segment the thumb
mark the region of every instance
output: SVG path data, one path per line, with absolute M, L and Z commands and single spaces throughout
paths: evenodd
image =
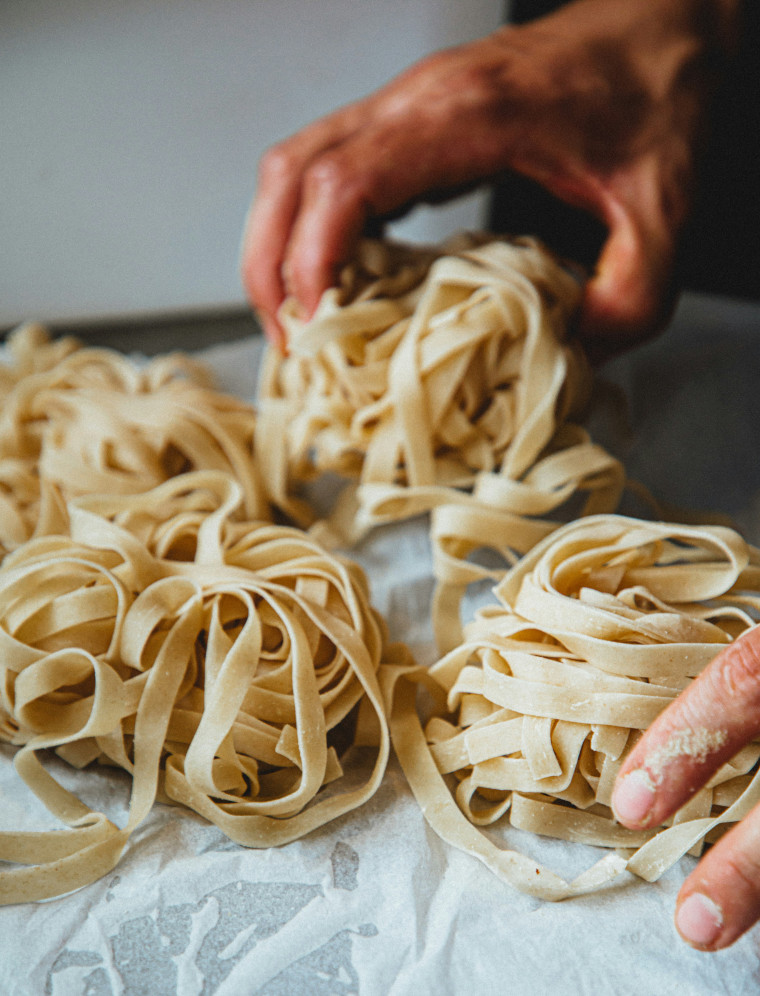
M 629 208 L 617 202 L 605 210 L 609 233 L 598 258 L 594 274 L 586 285 L 580 316 L 580 336 L 592 361 L 599 362 L 655 335 L 662 330 L 671 316 L 675 297 L 673 289 L 673 274 L 676 236 L 663 225 L 648 225 Z

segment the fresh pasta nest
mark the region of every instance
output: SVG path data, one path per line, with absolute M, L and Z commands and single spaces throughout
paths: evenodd
M 242 486 L 246 514 L 252 519 L 269 519 L 269 511 L 254 459 L 255 412 L 251 406 L 210 388 L 205 370 L 185 356 L 176 355 L 159 358 L 139 367 L 114 351 L 81 347 L 75 340 L 66 338 L 52 342 L 42 327 L 28 324 L 11 335 L 8 346 L 12 363 L 0 369 L 0 556 L 32 537 L 54 533 L 65 527 L 65 500 L 88 493 L 140 494 L 181 472 L 191 470 L 221 470 L 232 474 Z
M 365 577 L 358 567 L 329 554 L 300 530 L 244 519 L 242 487 L 227 474 L 198 472 L 177 477 L 145 494 L 79 498 L 68 502 L 68 534 L 34 539 L 7 557 L 0 572 L 0 738 L 20 747 L 15 757 L 16 770 L 52 813 L 70 829 L 31 834 L 0 833 L 0 859 L 25 865 L 0 872 L 0 903 L 56 896 L 99 878 L 117 863 L 131 832 L 144 819 L 157 796 L 183 804 L 219 826 L 234 841 L 256 847 L 285 843 L 360 805 L 375 792 L 387 764 L 389 737 L 377 676 L 382 663 L 409 664 L 404 648 L 388 644 L 383 621 L 370 605 Z M 128 819 L 122 828 L 90 809 L 53 779 L 37 756 L 46 747 L 78 767 L 97 761 L 125 768 L 133 777 Z M 342 732 L 360 701 L 374 718 L 377 757 L 363 784 L 341 788 L 342 767 L 333 738 Z
M 626 753 L 647 726 L 726 644 L 754 625 L 760 611 L 760 553 L 727 527 L 696 527 L 647 522 L 616 516 L 594 516 L 566 525 L 542 541 L 508 573 L 495 590 L 499 603 L 483 609 L 467 628 L 465 642 L 442 658 L 423 679 L 432 681 L 443 699 L 423 730 L 415 712 L 413 685 L 402 689 L 393 721 L 395 747 L 426 817 L 446 840 L 475 853 L 513 886 L 551 900 L 583 892 L 611 881 L 626 869 L 652 881 L 686 852 L 713 838 L 727 824 L 741 819 L 760 798 L 760 774 L 750 775 L 760 756 L 760 742 L 747 746 L 676 814 L 669 828 L 631 832 L 614 822 L 610 808 L 611 789 Z M 513 852 L 501 850 L 476 829 L 505 817 L 513 826 L 564 839 L 620 849 L 571 883 Z M 722 743 L 716 731 L 694 731 L 672 751 L 705 755 Z
M 378 497 L 369 486 L 412 488 L 396 495 L 393 519 L 414 513 L 430 501 L 419 489 L 472 486 L 477 473 L 501 469 L 511 477 L 522 475 L 549 441 L 558 423 L 585 401 L 590 378 L 581 352 L 567 339 L 566 326 L 580 299 L 580 282 L 537 242 L 527 239 L 511 242 L 464 235 L 435 252 L 369 241 L 360 244 L 357 262 L 344 271 L 342 287 L 324 293 L 313 319 L 301 322 L 293 302 L 285 301 L 280 317 L 289 334 L 290 355 L 284 359 L 271 350 L 261 379 L 262 417 L 278 441 L 266 477 L 277 504 L 286 505 L 294 483 L 327 471 L 359 477 L 361 501 L 373 507 Z
M 281 313 L 293 349 L 287 358 L 267 354 L 259 410 L 211 389 L 201 368 L 184 357 L 166 357 L 139 368 L 111 351 L 82 349 L 72 340 L 51 341 L 39 326 L 25 327 L 9 341 L 13 361 L 0 374 L 0 739 L 16 746 L 15 769 L 67 830 L 0 833 L 0 861 L 17 865 L 0 872 L 0 904 L 60 895 L 108 873 L 157 798 L 186 805 L 245 846 L 283 845 L 360 805 L 374 794 L 386 767 L 391 731 L 399 758 L 426 817 L 442 838 L 476 855 L 510 884 L 541 898 L 558 899 L 603 886 L 627 869 L 650 881 L 760 800 L 759 743 L 742 750 L 663 830 L 635 834 L 613 823 L 609 806 L 614 777 L 639 734 L 721 648 L 752 625 L 760 608 L 760 554 L 729 529 L 648 523 L 598 513 L 615 511 L 625 483 L 623 468 L 570 419 L 586 402 L 591 374 L 566 329 L 582 291 L 576 277 L 537 242 L 464 236 L 438 249 L 417 249 L 367 240 L 307 324 L 288 300 Z M 429 511 L 436 582 L 433 617 L 442 660 L 429 671 L 415 667 L 406 648 L 389 642 L 360 568 L 326 552 L 318 539 L 352 541 L 373 525 Z M 617 849 L 571 883 L 514 851 L 500 849 L 479 829 L 503 819 L 522 829 Z M 89 808 L 56 780 L 37 755 L 49 747 L 77 768 L 98 763 L 119 766 L 133 778 L 125 825 Z M 325 471 L 353 478 L 328 523 L 315 523 L 312 534 L 269 523 L 271 504 L 305 526 L 316 517 L 297 489 Z M 460 602 L 469 583 L 496 580 L 498 604 L 481 610 L 461 641 Z M 350 740 L 375 747 L 372 767 L 343 776 L 340 747 Z M 417 709 L 418 682 L 433 689 L 436 705 L 423 728 Z M 482 549 L 498 552 L 505 566 L 477 562 Z M 698 738 L 678 747 L 709 752 L 713 741 Z M 567 514 L 587 517 L 560 527 Z
M 472 556 L 482 549 L 494 550 L 509 566 L 567 517 L 616 510 L 626 481 L 622 466 L 568 419 L 587 402 L 591 373 L 582 352 L 568 334 L 568 323 L 582 295 L 580 280 L 535 239 L 504 240 L 466 234 L 434 251 L 365 240 L 355 263 L 344 269 L 342 287 L 325 292 L 313 319 L 303 323 L 292 300 L 284 303 L 281 318 L 288 331 L 291 351 L 287 359 L 269 351 L 261 382 L 260 425 L 268 444 L 261 454 L 262 473 L 272 501 L 305 525 L 313 520 L 313 511 L 294 496 L 298 484 L 326 471 L 356 477 L 356 484 L 346 488 L 329 519 L 313 526 L 326 542 L 354 543 L 369 527 L 433 510 L 431 532 L 437 588 L 433 612 L 438 647 L 449 650 L 461 640 L 460 603 L 469 583 L 498 578 L 504 573 Z

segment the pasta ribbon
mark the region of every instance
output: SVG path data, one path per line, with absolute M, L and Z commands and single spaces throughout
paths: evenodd
M 84 348 L 70 337 L 51 342 L 43 327 L 28 324 L 11 335 L 8 347 L 12 363 L 0 370 L 0 556 L 34 536 L 52 534 L 65 527 L 65 502 L 69 498 L 92 493 L 141 494 L 180 472 L 191 470 L 220 470 L 234 475 L 243 489 L 245 513 L 252 519 L 269 519 L 269 510 L 254 459 L 255 412 L 251 406 L 210 388 L 206 370 L 183 355 L 164 356 L 140 367 L 112 350 Z
M 592 378 L 585 357 L 566 332 L 581 296 L 580 280 L 534 239 L 500 240 L 478 235 L 464 235 L 434 251 L 366 240 L 360 246 L 356 262 L 344 270 L 341 287 L 325 292 L 311 321 L 300 321 L 294 301 L 285 301 L 280 318 L 288 331 L 291 351 L 287 359 L 270 350 L 262 373 L 260 421 L 269 444 L 260 457 L 271 500 L 304 525 L 314 522 L 313 512 L 296 496 L 296 486 L 327 471 L 353 478 L 329 519 L 312 526 L 327 543 L 353 543 L 373 526 L 433 510 L 432 533 L 437 591 L 433 614 L 439 647 L 449 649 L 461 640 L 459 608 L 464 589 L 474 581 L 503 574 L 477 564 L 472 555 L 483 548 L 497 551 L 509 565 L 569 515 L 615 511 L 626 479 L 621 465 L 568 419 L 584 407 Z
M 389 734 L 378 678 L 381 665 L 411 666 L 406 648 L 388 643 L 384 623 L 370 605 L 366 578 L 359 567 L 328 553 L 299 529 L 243 519 L 244 488 L 228 474 L 207 470 L 178 476 L 144 494 L 96 496 L 69 499 L 67 533 L 34 539 L 7 556 L 0 570 L 0 738 L 18 746 L 14 764 L 27 785 L 68 829 L 32 833 L 0 832 L 0 859 L 21 865 L 0 871 L 0 904 L 55 896 L 94 881 L 116 865 L 130 837 L 158 797 L 181 803 L 215 824 L 238 843 L 259 848 L 289 842 L 360 805 L 375 793 L 388 761 Z M 48 747 L 79 768 L 96 761 L 121 767 L 133 776 L 128 818 L 123 828 L 86 806 L 53 778 L 37 755 Z M 374 765 L 362 784 L 344 783 L 339 753 L 353 738 L 351 727 L 360 701 L 367 713 L 357 737 L 365 738 L 369 719 L 376 732 Z
M 480 858 L 507 882 L 537 897 L 558 899 L 600 888 L 628 870 L 650 881 L 747 813 L 760 798 L 760 742 L 744 749 L 662 829 L 634 833 L 614 823 L 609 804 L 616 773 L 641 732 L 724 646 L 754 624 L 760 609 L 760 553 L 729 528 L 645 522 L 613 515 L 627 482 L 622 466 L 572 421 L 588 400 L 591 370 L 566 329 L 582 295 L 579 279 L 535 240 L 463 235 L 436 249 L 367 240 L 307 323 L 289 299 L 279 315 L 290 336 L 291 354 L 265 357 L 259 410 L 213 390 L 203 369 L 184 356 L 164 357 L 141 367 L 110 351 L 85 349 L 70 338 L 52 342 L 38 325 L 23 327 L 9 341 L 12 363 L 0 369 L 0 737 L 16 747 L 15 770 L 65 829 L 0 833 L 1 903 L 47 898 L 91 883 L 112 869 L 156 799 L 184 804 L 245 846 L 262 847 L 290 842 L 370 799 L 384 774 L 391 739 L 426 818 L 444 839 Z M 430 670 L 416 668 L 406 647 L 390 643 L 361 569 L 325 548 L 354 542 L 373 526 L 429 512 L 435 576 L 434 627 L 443 658 Z M 572 882 L 486 837 L 482 829 L 501 820 L 534 832 L 616 849 Z M 90 808 L 56 780 L 39 755 L 50 748 L 77 768 L 96 763 L 118 766 L 131 775 L 130 807 L 123 826 Z M 304 486 L 327 472 L 350 479 L 328 520 L 319 521 Z M 496 598 L 461 632 L 460 604 L 468 585 L 496 581 Z M 374 746 L 373 765 L 361 784 L 341 767 L 347 744 Z M 433 707 L 423 725 L 416 705 L 420 683 L 432 694 Z M 312 532 L 270 523 L 271 506 Z M 684 748 L 708 753 L 715 744 L 698 736 Z
M 472 485 L 475 473 L 502 468 L 513 477 L 526 471 L 553 434 L 557 409 L 564 415 L 584 399 L 590 378 L 581 353 L 565 339 L 565 327 L 580 298 L 580 283 L 547 252 L 532 240 L 511 243 L 464 236 L 437 251 L 420 250 L 416 266 L 409 262 L 413 249 L 367 241 L 360 245 L 357 263 L 343 274 L 343 287 L 326 292 L 308 324 L 298 319 L 293 301 L 285 301 L 280 318 L 288 330 L 291 354 L 285 359 L 269 351 L 260 393 L 266 404 L 292 413 L 280 433 L 289 476 L 301 480 L 327 470 L 359 476 L 361 484 L 402 484 L 410 488 Z M 288 481 L 281 478 L 271 486 L 279 499 L 287 495 Z M 359 281 L 359 273 L 377 271 L 374 282 Z
M 394 745 L 413 791 L 433 828 L 450 843 L 475 854 L 511 885 L 536 896 L 556 900 L 602 886 L 628 870 L 652 882 L 686 852 L 695 853 L 729 823 L 740 820 L 760 798 L 760 773 L 751 774 L 760 756 L 760 741 L 740 751 L 663 829 L 633 832 L 616 824 L 609 806 L 613 785 L 625 757 L 642 732 L 726 645 L 754 625 L 760 611 L 760 553 L 732 530 L 721 526 L 687 526 L 602 515 L 576 520 L 544 538 L 510 570 L 495 589 L 497 603 L 483 608 L 466 628 L 464 642 L 444 656 L 429 672 L 418 671 L 414 679 L 432 687 L 437 701 L 424 730 L 415 709 L 415 685 L 400 675 L 392 721 Z M 501 850 L 476 828 L 502 820 L 537 833 L 619 850 L 571 883 L 509 850 Z M 711 739 L 696 732 L 684 749 L 704 755 L 721 743 L 719 730 Z

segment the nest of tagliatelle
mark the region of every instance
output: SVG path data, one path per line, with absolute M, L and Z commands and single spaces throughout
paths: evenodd
M 479 857 L 510 885 L 543 898 L 558 899 L 598 888 L 628 871 L 652 881 L 687 852 L 697 853 L 729 824 L 742 818 L 760 798 L 759 741 L 744 748 L 675 814 L 668 827 L 634 832 L 615 823 L 609 806 L 613 784 L 627 752 L 653 720 L 725 646 L 755 624 L 760 612 L 760 552 L 726 527 L 673 525 L 605 515 L 589 517 L 566 525 L 541 542 L 513 568 L 495 590 L 498 602 L 481 610 L 466 630 L 465 641 L 416 677 L 437 691 L 437 705 L 423 728 L 415 707 L 415 685 L 402 678 L 392 719 L 394 746 L 428 821 L 445 840 Z M 617 849 L 571 883 L 515 851 L 500 848 L 478 828 L 501 823 L 566 840 Z M 652 772 L 682 752 L 703 758 L 722 744 L 720 731 L 691 730 L 648 760 Z
M 290 356 L 267 354 L 256 408 L 213 389 L 200 366 L 179 355 L 140 364 L 26 327 L 9 340 L 10 363 L 0 373 L 0 739 L 15 747 L 15 770 L 66 830 L 0 833 L 0 904 L 60 895 L 108 873 L 157 798 L 187 806 L 243 845 L 262 847 L 290 842 L 370 799 L 384 775 L 391 740 L 426 818 L 444 839 L 478 857 L 513 886 L 546 899 L 558 899 L 603 886 L 628 870 L 650 880 L 743 815 L 760 796 L 755 768 L 760 744 L 743 749 L 664 829 L 634 834 L 613 822 L 609 795 L 621 763 L 642 731 L 725 645 L 753 625 L 760 609 L 760 554 L 729 528 L 649 523 L 614 515 L 627 479 L 621 465 L 576 422 L 589 396 L 590 369 L 568 330 L 582 291 L 580 277 L 534 240 L 468 235 L 431 250 L 368 240 L 307 323 L 287 300 L 280 316 L 290 335 Z M 428 511 L 436 590 L 431 612 L 442 659 L 428 671 L 416 667 L 407 648 L 390 642 L 360 568 L 328 550 L 357 541 L 375 524 L 400 521 Z M 483 833 L 504 824 L 615 850 L 572 883 Z M 54 778 L 50 749 L 73 766 L 116 765 L 132 778 L 124 825 L 86 805 Z M 308 503 L 310 482 L 332 474 L 349 481 L 326 520 Z M 460 601 L 470 583 L 496 581 L 497 602 L 482 609 L 461 633 Z M 350 772 L 346 742 L 373 747 L 372 764 Z M 710 737 L 697 735 L 671 747 L 700 755 L 715 747 Z M 421 720 L 417 693 L 421 682 L 433 691 L 433 711 Z M 477 560 L 482 551 L 499 554 L 500 566 Z M 298 525 L 272 524 L 273 509 Z
M 295 301 L 286 300 L 279 315 L 290 339 L 287 358 L 270 349 L 262 371 L 259 419 L 266 445 L 259 457 L 270 500 L 305 525 L 314 522 L 314 510 L 298 498 L 304 483 L 329 472 L 351 479 L 328 518 L 312 527 L 328 543 L 352 544 L 375 524 L 397 521 L 432 510 L 431 532 L 437 588 L 433 611 L 438 646 L 448 649 L 460 641 L 459 608 L 464 591 L 473 581 L 497 580 L 503 572 L 472 559 L 473 551 L 493 550 L 509 565 L 569 516 L 616 511 L 625 483 L 624 469 L 573 420 L 587 402 L 592 377 L 587 361 L 568 331 L 583 290 L 580 277 L 536 240 L 463 234 L 434 250 L 369 240 L 360 245 L 357 260 L 343 270 L 340 286 L 325 293 L 312 319 L 301 321 Z
M 370 606 L 366 581 L 360 568 L 328 553 L 300 530 L 241 518 L 242 488 L 227 474 L 210 471 L 181 475 L 145 494 L 70 499 L 66 533 L 32 540 L 6 558 L 0 571 L 0 738 L 18 746 L 15 768 L 38 797 L 70 829 L 30 834 L 9 832 L 0 836 L 0 859 L 24 865 L 0 872 L 0 902 L 11 903 L 62 894 L 102 876 L 116 864 L 128 840 L 157 797 L 183 804 L 219 826 L 232 840 L 255 848 L 285 843 L 358 806 L 374 793 L 385 770 L 389 747 L 388 727 L 377 676 L 383 663 L 411 663 L 404 647 L 388 644 L 384 622 Z M 38 754 L 49 747 L 78 768 L 97 761 L 121 767 L 133 776 L 128 821 L 120 828 L 103 813 L 92 811 L 49 775 Z M 342 767 L 332 735 L 361 700 L 372 721 L 376 760 L 364 783 L 341 789 Z
M 175 353 L 140 365 L 109 349 L 85 348 L 70 336 L 52 341 L 41 325 L 20 326 L 7 340 L 9 363 L 0 368 L 0 556 L 32 537 L 52 533 L 65 527 L 67 498 L 90 494 L 141 494 L 179 473 L 194 470 L 222 470 L 234 476 L 242 487 L 245 512 L 251 519 L 262 520 L 271 517 L 254 454 L 255 412 L 251 405 L 211 388 L 207 371 L 187 356 Z
M 567 324 L 580 299 L 581 282 L 539 243 L 463 234 L 435 251 L 369 240 L 360 244 L 357 260 L 343 271 L 340 287 L 326 292 L 309 322 L 300 321 L 295 301 L 286 301 L 279 316 L 288 333 L 289 356 L 269 352 L 261 383 L 261 411 L 269 432 L 277 432 L 280 441 L 272 449 L 282 462 L 265 476 L 279 504 L 286 503 L 292 484 L 328 471 L 358 478 L 366 514 L 400 518 L 432 503 L 426 488 L 472 486 L 478 473 L 500 470 L 515 478 L 529 468 L 568 415 L 584 405 L 591 378 L 583 353 L 567 337 Z M 384 485 L 397 499 L 394 510 L 376 508 L 380 492 L 368 485 Z

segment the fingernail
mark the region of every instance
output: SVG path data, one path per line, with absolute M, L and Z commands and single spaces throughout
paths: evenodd
M 704 947 L 712 945 L 717 939 L 723 926 L 723 917 L 720 907 L 708 897 L 700 893 L 692 893 L 680 905 L 676 913 L 675 923 L 679 932 L 686 941 L 697 946 Z
M 637 769 L 624 777 L 614 788 L 612 802 L 612 807 L 616 817 L 623 823 L 638 825 L 644 822 L 652 807 L 655 796 L 655 786 L 647 772 L 641 769 Z
M 286 338 L 278 323 L 267 317 L 262 315 L 260 318 L 260 323 L 267 339 L 276 350 L 283 356 L 287 355 L 287 345 Z

